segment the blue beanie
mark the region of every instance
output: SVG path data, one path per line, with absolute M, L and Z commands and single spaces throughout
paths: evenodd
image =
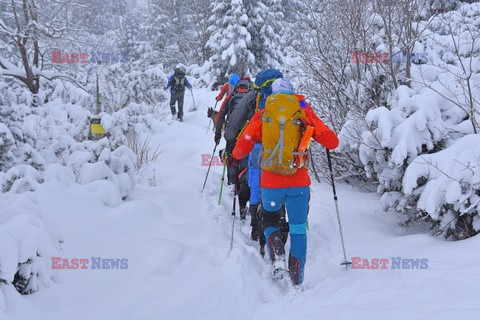
M 283 75 L 280 71 L 276 69 L 268 69 L 257 73 L 257 74 L 255 78 L 255 85 L 254 87 L 258 88 L 262 88 L 267 81 L 271 79 L 270 84 L 274 80 L 279 78 L 283 78 Z
M 267 69 L 256 74 L 254 88 L 260 91 L 260 100 L 257 106 L 259 110 L 263 109 L 265 107 L 266 99 L 272 92 L 272 82 L 279 78 L 283 78 L 283 74 L 279 70 L 275 69 Z
M 240 76 L 237 74 L 231 74 L 229 79 L 229 83 L 233 85 L 237 85 L 235 84 L 240 80 Z

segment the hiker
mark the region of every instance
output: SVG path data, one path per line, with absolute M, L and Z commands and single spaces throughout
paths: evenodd
M 220 110 L 217 116 L 215 127 L 215 135 L 214 139 L 216 144 L 219 144 L 221 137 L 223 126 L 227 124 L 230 116 L 236 106 L 247 93 L 251 90 L 253 85 L 251 81 L 248 77 L 242 77 L 236 84 L 231 94 L 227 97 L 228 99 L 224 105 Z M 227 142 L 227 151 L 231 152 L 233 150 L 234 140 L 232 144 L 228 145 L 228 139 Z
M 228 126 L 229 118 L 231 114 L 238 104 L 242 99 L 252 88 L 252 83 L 250 79 L 245 77 L 238 81 L 224 108 L 219 112 L 218 119 L 215 128 L 215 133 L 214 140 L 217 145 L 220 143 L 221 138 L 222 130 L 225 124 L 225 128 Z M 226 139 L 227 142 L 225 151 L 230 155 L 236 141 L 236 139 Z
M 246 176 L 247 161 L 236 161 L 231 155 L 237 139 L 231 139 L 226 141 L 226 146 L 222 158 L 225 159 L 227 167 L 227 180 L 229 185 L 233 184 L 239 200 L 240 210 L 240 216 L 241 220 L 245 220 L 248 209 L 246 205 L 250 197 L 250 191 Z M 222 127 L 228 128 L 230 115 L 245 95 L 251 90 L 253 85 L 251 81 L 248 77 L 241 77 L 239 81 L 237 82 L 224 107 L 219 114 L 215 129 L 215 142 L 218 146 L 221 138 Z
M 306 163 L 310 138 L 314 139 L 328 149 L 335 149 L 339 143 L 338 136 L 318 118 L 309 104 L 305 101 L 303 96 L 294 93 L 292 83 L 283 77 L 272 82 L 272 93 L 266 100 L 266 107 L 255 114 L 239 139 L 233 152 L 233 156 L 237 159 L 241 159 L 247 156 L 254 147 L 255 143 L 261 141 L 264 150 L 261 156 L 262 173 L 260 182 L 261 192 L 263 232 L 267 240 L 267 247 L 274 270 L 274 276 L 281 278 L 286 268 L 285 250 L 279 226 L 280 210 L 285 203 L 288 219 L 291 246 L 288 261 L 288 273 L 294 285 L 300 285 L 303 281 L 306 256 L 306 225 L 310 192 L 309 188 L 310 180 Z
M 184 102 L 185 86 L 191 90 L 192 86 L 189 82 L 185 76 L 186 70 L 185 66 L 182 64 L 178 64 L 175 68 L 173 74 L 169 78 L 165 90 L 170 89 L 171 96 L 170 103 L 171 112 L 173 118 L 177 114 L 177 118 L 181 123 L 183 120 L 183 106 Z M 178 115 L 176 111 L 175 105 L 178 101 Z
M 220 114 L 224 108 L 234 90 L 235 86 L 240 79 L 240 76 L 237 74 L 231 74 L 228 82 L 224 84 L 220 92 L 215 99 L 216 99 L 217 102 L 223 99 L 224 95 L 226 99 L 224 99 L 218 112 L 212 114 L 216 117 L 212 120 L 214 121 L 214 126 L 215 126 L 219 118 Z
M 224 136 L 227 141 L 233 139 L 238 139 L 248 122 L 258 109 L 264 109 L 266 99 L 272 92 L 271 86 L 273 81 L 283 77 L 282 73 L 276 69 L 268 69 L 257 73 L 255 78 L 254 89 L 245 95 L 230 115 L 228 127 L 226 129 Z M 247 171 L 248 184 L 250 189 L 250 203 L 249 212 L 251 216 L 251 239 L 255 241 L 259 240 L 260 248 L 260 254 L 264 257 L 265 238 L 262 231 L 261 220 L 259 214 L 261 206 L 260 202 L 261 198 L 260 193 L 260 177 L 261 173 L 259 157 L 260 156 L 261 144 L 257 143 L 252 151 L 248 156 Z M 288 234 L 288 225 L 283 218 L 281 225 L 282 233 L 286 241 Z

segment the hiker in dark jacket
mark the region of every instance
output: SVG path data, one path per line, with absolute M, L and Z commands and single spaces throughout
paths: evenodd
M 224 134 L 224 137 L 227 141 L 236 139 L 242 129 L 248 120 L 252 117 L 255 112 L 255 101 L 257 94 L 257 90 L 252 90 L 243 96 L 243 97 L 238 103 L 232 112 L 229 117 L 228 124 Z
M 167 85 L 164 90 L 170 88 L 171 97 L 170 101 L 170 105 L 171 111 L 173 117 L 177 114 L 176 110 L 175 105 L 178 101 L 178 114 L 177 119 L 181 122 L 183 119 L 183 107 L 184 101 L 185 87 L 192 89 L 192 85 L 190 84 L 185 76 L 186 69 L 184 65 L 180 64 L 176 66 L 173 74 L 169 77 Z
M 235 86 L 234 90 L 225 106 L 219 115 L 218 120 L 216 124 L 215 137 L 215 143 L 219 144 L 221 137 L 222 129 L 225 123 L 225 128 L 228 128 L 229 124 L 230 116 L 233 111 L 237 106 L 237 105 L 247 93 L 251 90 L 252 86 L 252 82 L 248 78 L 244 78 L 239 80 Z M 226 146 L 225 150 L 226 154 L 229 159 L 227 161 L 228 165 L 227 169 L 228 185 L 237 183 L 237 162 L 231 156 L 232 151 L 235 145 L 236 139 L 226 139 Z
M 227 129 L 227 124 L 230 120 L 230 116 L 239 103 L 242 99 L 252 88 L 252 83 L 249 78 L 243 78 L 238 81 L 228 101 L 225 106 L 221 111 L 218 116 L 216 126 L 215 135 L 214 139 L 216 144 L 219 144 L 221 137 L 221 135 L 224 124 Z M 236 141 L 226 138 L 227 142 L 227 146 L 226 150 L 230 155 Z

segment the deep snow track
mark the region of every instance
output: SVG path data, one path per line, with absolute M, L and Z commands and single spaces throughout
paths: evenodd
M 338 185 L 339 207 L 342 219 L 348 257 L 428 259 L 428 269 L 402 270 L 347 270 L 339 265 L 343 258 L 331 188 L 326 182 L 312 185 L 312 196 L 309 216 L 308 251 L 305 280 L 302 290 L 291 289 L 286 292 L 273 284 L 268 275 L 268 263 L 260 258 L 256 243 L 249 239 L 249 216 L 246 225 L 236 224 L 233 250 L 229 258 L 232 188 L 225 187 L 221 205 L 217 205 L 222 166 L 212 167 L 204 193 L 200 192 L 208 168 L 202 164 L 201 154 L 211 154 L 214 145 L 212 132 L 205 133 L 207 124 L 206 109 L 214 104 L 214 93 L 206 90 L 194 90 L 195 99 L 199 108 L 197 113 L 188 112 L 192 98 L 186 95 L 184 123 L 164 122 L 156 126 L 152 139 L 152 147 L 160 146 L 162 153 L 158 162 L 143 172 L 144 185 L 138 185 L 129 202 L 116 207 L 106 207 L 96 196 L 77 184 L 67 188 L 58 183 L 50 182 L 40 187 L 36 196 L 41 207 L 56 220 L 65 238 L 63 258 L 87 258 L 99 256 L 107 258 L 128 258 L 128 270 L 57 270 L 55 284 L 30 296 L 9 295 L 7 319 L 139 319 L 385 319 L 440 319 L 457 318 L 473 319 L 480 312 L 478 289 L 480 277 L 479 237 L 459 242 L 446 242 L 424 234 L 408 234 L 395 225 L 395 216 L 380 211 L 378 195 L 359 192 L 345 185 Z

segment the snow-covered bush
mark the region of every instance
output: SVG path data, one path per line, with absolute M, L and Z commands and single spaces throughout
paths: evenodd
M 63 238 L 54 221 L 39 209 L 35 202 L 25 195 L 8 193 L 0 195 L 0 201 L 2 205 L 0 209 L 0 258 L 0 281 L 5 291 L 8 286 L 12 286 L 22 294 L 29 294 L 38 290 L 40 286 L 48 287 L 51 275 L 51 257 L 58 254 Z M 1 307 L 3 294 L 0 290 L 0 305 Z
M 436 234 L 443 234 L 446 238 L 463 239 L 480 232 L 480 134 L 472 134 L 459 139 L 446 149 L 436 153 L 418 156 L 408 167 L 403 178 L 403 191 L 406 196 L 405 203 L 416 203 L 416 217 L 420 217 L 432 222 Z
M 35 191 L 38 184 L 43 182 L 43 179 L 39 171 L 35 168 L 29 165 L 18 165 L 8 170 L 4 175 L 0 176 L 0 192 L 7 192 L 11 191 L 15 193 L 21 193 L 29 191 Z
M 480 3 L 462 5 L 458 10 L 434 17 L 425 34 L 425 39 L 422 45 L 428 54 L 429 63 L 411 67 L 411 87 L 399 86 L 386 106 L 369 111 L 366 118 L 369 129 L 363 132 L 360 158 L 368 174 L 379 182 L 378 192 L 383 193 L 381 201 L 386 211 L 390 209 L 403 213 L 403 224 L 418 219 L 428 221 L 436 234 L 441 234 L 449 239 L 465 239 L 480 232 L 479 201 L 479 181 L 480 109 L 478 102 L 480 96 L 479 53 L 477 49 L 480 42 L 480 27 L 477 22 L 480 17 Z
M 152 131 L 158 120 L 163 118 L 170 113 L 169 109 L 158 106 L 150 106 L 144 103 L 139 104 L 135 103 L 130 103 L 128 106 L 112 114 L 101 113 L 101 124 L 109 134 L 109 139 L 113 148 L 123 145 L 131 145 L 131 142 L 136 136 L 147 133 Z
M 362 138 L 364 142 L 360 148 L 360 158 L 365 167 L 367 176 L 375 175 L 379 183 L 378 192 L 400 191 L 402 187 L 401 183 L 406 167 L 420 154 L 434 152 L 441 147 L 447 131 L 443 122 L 439 105 L 428 92 L 414 96 L 413 90 L 405 86 L 401 86 L 397 90 L 391 102 L 391 111 L 384 107 L 372 110 L 367 115 L 367 122 L 370 127 L 375 129 L 371 131 L 364 131 Z
M 12 135 L 9 129 L 2 123 L 0 123 L 0 171 L 4 171 L 10 168 L 13 162 L 13 155 L 12 151 L 14 148 L 14 140 Z

